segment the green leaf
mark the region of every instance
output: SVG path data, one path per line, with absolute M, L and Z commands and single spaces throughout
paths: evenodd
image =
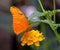
M 34 19 L 32 18 L 37 17 L 44 16 L 44 13 L 40 12 L 36 11 L 38 12 L 36 12 L 32 14 L 31 15 L 29 18 L 29 20 Z

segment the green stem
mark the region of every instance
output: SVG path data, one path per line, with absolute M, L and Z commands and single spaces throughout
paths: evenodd
M 39 3 L 43 12 L 45 11 L 41 2 L 41 0 L 38 0 Z
M 54 8 L 54 23 L 56 23 L 56 21 L 55 17 L 56 11 L 55 12 L 56 8 L 56 0 L 53 0 Z
M 52 30 L 53 30 L 59 43 L 60 43 L 60 36 L 52 23 L 51 19 L 48 15 L 47 13 L 46 17 Z
M 48 21 L 51 28 L 54 32 L 59 43 L 60 43 L 60 36 L 52 23 L 51 19 L 47 13 L 46 18 Z M 55 21 L 55 12 L 56 14 L 55 10 L 56 9 L 55 5 L 56 7 L 55 3 L 56 5 L 56 0 L 53 0 L 54 4 L 54 23 Z M 39 3 L 43 12 L 46 12 L 44 9 L 42 5 L 41 0 L 38 0 Z

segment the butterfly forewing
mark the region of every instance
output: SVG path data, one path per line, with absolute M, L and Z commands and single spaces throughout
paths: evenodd
M 29 26 L 28 20 L 27 19 L 23 13 L 21 12 L 23 11 L 21 11 L 17 8 L 13 6 L 10 8 L 10 12 L 12 13 L 13 19 L 13 28 L 14 32 L 18 35 L 23 32 L 26 31 Z

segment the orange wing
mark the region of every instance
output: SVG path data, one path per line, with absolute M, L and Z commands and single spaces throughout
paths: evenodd
M 10 12 L 12 13 L 13 19 L 13 28 L 14 32 L 18 35 L 23 32 L 27 30 L 29 26 L 28 20 L 27 19 L 23 13 L 21 12 L 23 11 L 21 11 L 17 8 L 15 6 L 11 6 L 13 7 L 10 7 Z

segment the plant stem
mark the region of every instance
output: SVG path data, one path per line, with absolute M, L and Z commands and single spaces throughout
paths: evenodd
M 53 0 L 54 8 L 54 23 L 56 23 L 56 16 L 55 18 L 56 10 L 55 12 L 56 8 L 56 0 Z
M 39 3 L 43 12 L 45 11 L 41 2 L 41 0 L 38 0 Z
M 54 32 L 59 43 L 60 43 L 60 36 L 54 26 L 51 20 L 51 19 L 47 13 L 46 15 L 46 19 L 47 19 L 49 24 L 51 28 Z M 55 17 L 56 11 L 55 13 L 56 8 L 55 5 L 56 7 L 55 3 L 56 5 L 56 0 L 53 0 L 54 4 L 54 23 L 55 21 Z M 41 1 L 42 0 L 38 0 L 39 3 L 43 12 L 46 12 L 43 7 Z
M 56 38 L 60 44 L 60 36 L 52 23 L 51 19 L 48 15 L 47 13 L 46 17 L 52 30 L 53 30 L 56 36 Z

